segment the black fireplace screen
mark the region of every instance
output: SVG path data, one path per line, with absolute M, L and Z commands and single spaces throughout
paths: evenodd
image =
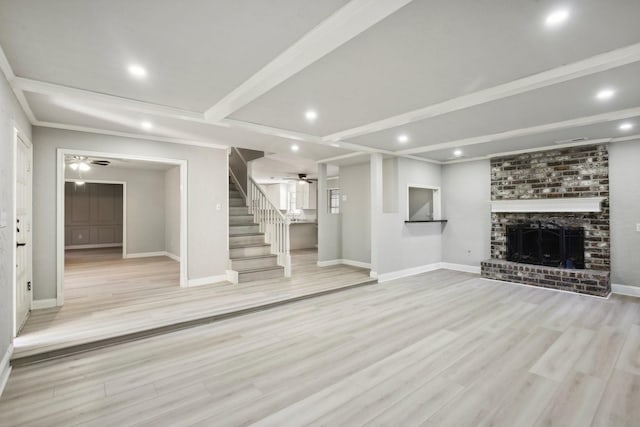
M 584 269 L 584 228 L 560 226 L 554 224 L 537 222 L 524 224 L 507 225 L 507 260 L 522 263 L 567 268 Z

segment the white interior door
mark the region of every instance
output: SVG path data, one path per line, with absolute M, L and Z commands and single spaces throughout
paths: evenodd
M 18 136 L 16 144 L 16 240 L 15 257 L 16 261 L 15 288 L 15 323 L 14 334 L 17 335 L 27 319 L 31 305 L 32 257 L 32 238 L 31 234 L 32 210 L 31 204 L 32 196 L 32 147 L 28 142 L 24 141 Z

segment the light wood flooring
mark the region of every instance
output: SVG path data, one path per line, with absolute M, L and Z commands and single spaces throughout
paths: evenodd
M 370 281 L 367 270 L 347 266 L 317 267 L 317 252 L 313 250 L 292 251 L 293 277 L 257 281 L 240 284 L 222 283 L 191 288 L 179 288 L 179 263 L 167 257 L 122 259 L 120 248 L 67 251 L 65 273 L 65 305 L 60 308 L 33 311 L 20 334 L 15 340 L 14 359 L 43 353 L 158 327 L 227 313 Z
M 608 300 L 488 281 L 469 274 L 441 270 L 417 276 L 341 292 L 161 336 L 14 370 L 0 403 L 0 424 L 7 426 L 138 426 L 296 426 L 307 425 L 348 426 L 582 426 L 640 426 L 640 299 L 614 296 Z

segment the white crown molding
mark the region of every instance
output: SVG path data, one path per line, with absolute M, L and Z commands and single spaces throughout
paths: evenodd
M 352 0 L 306 34 L 242 84 L 205 112 L 205 117 L 216 123 L 249 103 L 300 71 L 412 1 L 410 0 Z
M 206 142 L 186 140 L 175 138 L 151 135 L 146 135 L 109 130 L 98 128 L 89 127 L 66 124 L 50 122 L 45 122 L 37 120 L 32 124 L 35 126 L 58 129 L 90 133 L 145 140 L 171 143 L 221 149 L 228 149 L 230 145 L 220 141 L 212 142 Z
M 449 148 L 466 146 L 498 141 L 519 137 L 528 136 L 563 129 L 590 125 L 602 123 L 629 118 L 629 117 L 640 116 L 640 107 L 615 111 L 558 122 L 551 123 L 497 133 L 456 140 L 403 150 L 397 151 L 397 155 L 415 154 L 436 151 Z
M 323 137 L 322 139 L 329 142 L 351 138 L 442 115 L 467 108 L 494 101 L 575 79 L 640 61 L 640 43 L 625 47 L 533 75 L 455 98 L 439 103 L 357 127 L 334 133 Z
M 36 120 L 35 116 L 30 107 L 22 91 L 14 86 L 15 81 L 17 77 L 14 73 L 10 64 L 1 46 L 0 47 L 0 68 L 13 91 L 19 103 L 26 115 L 32 125 Z

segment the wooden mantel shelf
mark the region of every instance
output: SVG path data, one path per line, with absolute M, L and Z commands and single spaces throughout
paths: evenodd
M 499 213 L 514 212 L 566 212 L 571 213 L 594 212 L 601 212 L 602 209 L 601 204 L 605 197 L 590 197 L 586 198 L 556 198 L 534 199 L 502 200 L 495 200 L 491 201 L 491 212 Z

